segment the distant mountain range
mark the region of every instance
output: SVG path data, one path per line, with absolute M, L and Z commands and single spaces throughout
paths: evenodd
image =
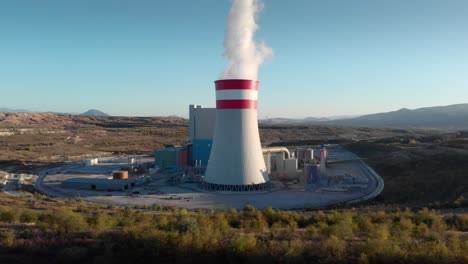
M 462 129 L 468 128 L 468 104 L 458 104 L 454 105 L 420 108 L 412 110 L 404 108 L 396 111 L 366 115 L 354 118 L 333 120 L 325 123 L 338 125 L 353 126 L 385 127 L 410 128 L 464 128 Z
M 260 119 L 259 122 L 261 124 L 271 125 L 278 124 L 276 125 L 283 124 L 305 124 L 321 122 L 325 122 L 343 119 L 348 119 L 358 117 L 358 115 L 339 115 L 341 116 L 320 117 L 321 118 L 313 117 L 308 117 L 300 119 L 286 118 L 272 118 Z
M 457 104 L 446 106 L 428 107 L 411 110 L 404 108 L 396 111 L 365 115 L 356 117 L 340 118 L 332 120 L 332 118 L 316 118 L 310 117 L 302 119 L 274 118 L 259 120 L 259 124 L 272 125 L 290 125 L 309 124 L 332 125 L 354 126 L 373 127 L 406 128 L 423 128 L 464 129 L 468 128 L 468 104 Z
M 0 107 L 0 112 L 29 112 L 31 111 L 20 109 L 13 109 L 2 107 Z
M 423 128 L 446 129 L 468 129 L 468 104 L 455 104 L 455 105 L 431 107 L 420 108 L 412 110 L 405 108 L 395 111 L 365 115 L 356 117 L 354 116 L 339 116 L 323 118 L 308 117 L 303 119 L 281 118 L 271 118 L 259 120 L 259 123 L 265 125 L 304 125 L 308 124 L 323 125 L 357 126 L 366 127 L 410 128 Z M 55 114 L 79 115 L 86 116 L 110 116 L 102 111 L 91 109 L 81 114 L 59 113 Z M 0 108 L 0 112 L 31 112 L 33 111 L 4 108 Z
M 331 119 L 327 118 L 322 118 L 309 117 L 301 119 L 283 118 L 276 118 L 260 119 L 259 122 L 261 124 L 271 125 L 290 124 L 305 124 L 309 123 L 322 122 L 331 121 Z
M 80 113 L 76 113 L 58 112 L 52 112 L 50 111 L 45 113 L 57 114 L 68 115 L 73 115 L 92 116 L 111 116 L 101 111 L 95 109 L 91 109 L 81 114 Z M 24 112 L 28 113 L 32 112 L 36 112 L 38 111 L 33 111 L 21 109 L 14 109 L 2 107 L 0 107 L 0 112 L 12 113 L 17 112 Z

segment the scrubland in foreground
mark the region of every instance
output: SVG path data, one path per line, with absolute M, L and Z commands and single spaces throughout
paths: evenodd
M 0 263 L 136 263 L 146 261 L 190 263 L 227 261 L 233 263 L 243 262 L 354 263 L 468 263 L 468 214 L 441 214 L 433 210 L 423 209 L 416 212 L 408 210 L 385 211 L 365 208 L 308 212 L 277 211 L 270 208 L 260 211 L 247 204 L 243 210 L 211 211 L 191 211 L 157 205 L 148 206 L 139 209 L 107 207 L 72 201 L 54 201 L 40 195 L 28 201 L 16 201 L 0 193 L 3 202 L 11 201 L 12 206 L 0 206 Z
M 347 149 L 364 158 L 366 162 L 384 179 L 385 187 L 378 200 L 380 203 L 410 206 L 429 206 L 434 208 L 445 207 L 468 207 L 468 138 L 465 134 L 457 137 L 445 139 L 439 136 L 428 138 L 406 137 L 397 137 L 381 139 L 372 141 L 358 142 L 346 145 Z

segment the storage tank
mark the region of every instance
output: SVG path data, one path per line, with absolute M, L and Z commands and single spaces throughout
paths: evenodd
M 112 173 L 113 179 L 125 180 L 128 179 L 128 171 L 115 171 Z
M 253 80 L 233 79 L 219 80 L 215 82 L 216 92 L 216 118 L 213 143 L 205 176 L 204 175 L 202 186 L 207 189 L 211 190 L 230 191 L 251 191 L 267 189 L 270 185 L 270 179 L 268 175 L 262 153 L 258 128 L 257 107 L 258 81 Z

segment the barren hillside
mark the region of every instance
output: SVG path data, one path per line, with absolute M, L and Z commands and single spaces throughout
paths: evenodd
M 61 115 L 45 113 L 0 113 L 0 160 L 18 160 L 48 162 L 54 162 L 68 160 L 78 160 L 83 158 L 121 153 L 136 154 L 149 153 L 166 145 L 173 145 L 180 144 L 188 138 L 187 120 L 179 118 L 135 117 L 102 117 Z
M 183 126 L 187 125 L 187 120 L 181 118 L 165 117 L 117 117 L 95 116 L 65 115 L 46 113 L 6 113 L 0 112 L 0 128 L 57 128 L 80 127 L 92 126 L 101 127 L 113 127 L 117 128 L 128 127 L 140 127 L 163 126 Z

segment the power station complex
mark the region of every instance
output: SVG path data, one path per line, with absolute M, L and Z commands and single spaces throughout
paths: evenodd
M 182 146 L 163 149 L 155 152 L 155 163 L 161 170 L 182 172 L 186 176 L 199 181 L 204 189 L 216 191 L 255 191 L 268 190 L 271 186 L 271 179 L 298 179 L 304 183 L 311 183 L 319 179 L 319 168 L 325 169 L 326 149 L 322 147 L 317 157 L 320 162 L 320 166 L 316 161 L 313 148 L 302 148 L 296 149 L 292 152 L 284 147 L 262 148 L 260 140 L 257 115 L 258 81 L 252 80 L 229 79 L 215 81 L 216 95 L 216 108 L 204 108 L 198 105 L 189 105 L 189 120 L 190 140 L 188 144 Z M 298 161 L 305 165 L 303 170 L 298 170 Z
M 257 104 L 259 83 L 255 80 L 235 79 L 227 79 L 215 81 L 216 108 L 207 108 L 197 105 L 189 105 L 189 140 L 180 146 L 175 146 L 155 151 L 154 157 L 110 157 L 85 160 L 82 164 L 66 164 L 62 167 L 46 170 L 39 175 L 35 185 L 41 192 L 58 197 L 78 197 L 88 201 L 113 205 L 141 205 L 158 204 L 195 209 L 204 208 L 218 209 L 241 208 L 247 204 L 251 204 L 259 208 L 273 207 L 282 209 L 313 208 L 342 203 L 349 203 L 367 200 L 377 196 L 383 189 L 384 184 L 382 179 L 358 157 L 337 145 L 328 145 L 328 151 L 324 146 L 262 147 L 260 139 L 257 114 Z
M 324 206 L 334 204 L 367 200 L 377 196 L 383 189 L 383 180 L 358 157 L 336 145 L 328 146 L 332 157 L 327 164 L 328 153 L 324 146 L 276 147 L 261 147 L 257 115 L 259 83 L 256 79 L 258 67 L 268 54 L 257 53 L 257 47 L 253 37 L 257 27 L 255 21 L 256 9 L 251 6 L 233 4 L 226 32 L 225 51 L 240 49 L 233 54 L 225 55 L 231 62 L 225 73 L 225 79 L 215 81 L 216 108 L 207 108 L 197 105 L 189 105 L 189 141 L 181 145 L 154 151 L 154 165 L 152 157 L 114 157 L 89 159 L 80 164 L 69 164 L 41 172 L 35 184 L 36 188 L 43 193 L 59 197 L 79 197 L 93 202 L 116 205 L 160 204 L 197 209 L 202 208 L 241 208 L 248 203 L 260 208 L 272 207 L 287 209 Z M 245 17 L 238 17 L 238 12 L 248 14 L 252 20 L 248 23 L 237 23 Z M 245 46 L 252 48 L 256 56 L 249 56 L 250 52 Z

